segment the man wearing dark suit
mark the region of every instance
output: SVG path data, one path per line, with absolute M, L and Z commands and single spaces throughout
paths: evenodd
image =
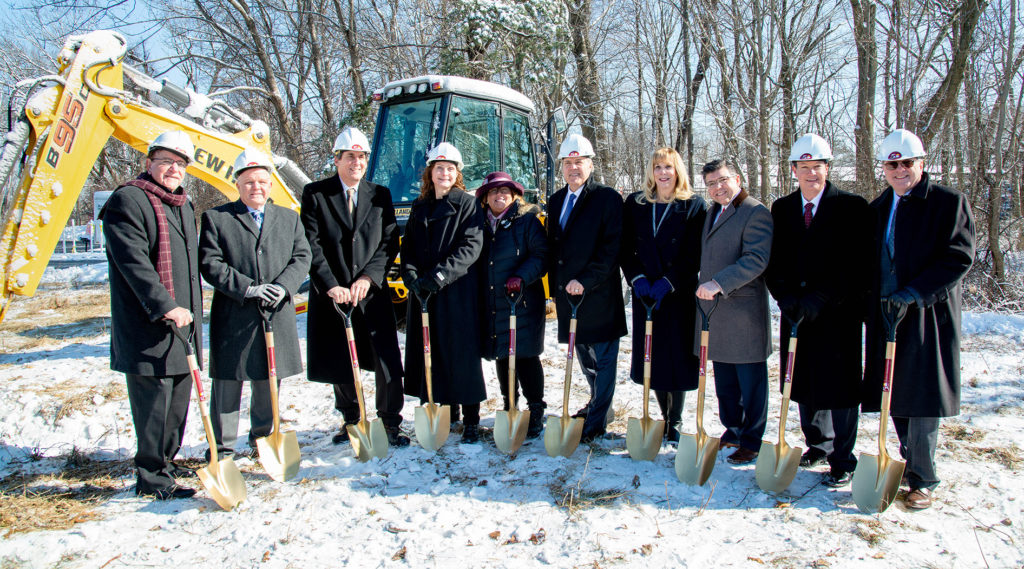
M 334 384 L 335 406 L 343 414 L 345 425 L 359 422 L 359 410 L 352 376 L 350 355 L 346 345 L 343 319 L 332 304 L 356 304 L 352 319 L 359 362 L 376 373 L 376 413 L 384 424 L 391 446 L 407 446 L 411 440 L 400 432 L 404 400 L 401 362 L 395 318 L 386 276 L 399 251 L 399 233 L 389 189 L 363 180 L 370 148 L 367 137 L 357 129 L 348 127 L 338 136 L 334 145 L 334 160 L 338 175 L 306 185 L 302 198 L 301 217 L 312 253 L 311 284 L 307 325 L 307 375 L 310 380 Z M 337 445 L 349 439 L 344 424 L 332 440 Z
M 566 185 L 552 196 L 548 204 L 549 281 L 557 309 L 559 342 L 568 342 L 571 309 L 566 295 L 572 295 L 575 303 L 581 295 L 585 295 L 577 313 L 576 356 L 591 389 L 591 401 L 576 415 L 585 417 L 581 441 L 589 442 L 606 433 L 606 416 L 611 407 L 614 391 L 619 339 L 627 333 L 618 261 L 622 226 L 623 198 L 613 189 L 591 180 L 593 148 L 586 138 L 573 133 L 561 144 L 559 156 Z
M 210 403 L 211 420 L 219 456 L 229 456 L 235 451 L 242 384 L 250 381 L 250 418 L 249 447 L 256 448 L 256 439 L 270 435 L 273 423 L 266 341 L 263 329 L 264 314 L 273 326 L 277 379 L 301 374 L 302 367 L 293 298 L 308 272 L 311 254 L 297 213 L 268 202 L 272 184 L 272 164 L 268 156 L 254 149 L 245 149 L 233 164 L 240 200 L 210 209 L 203 213 L 200 240 L 200 270 L 203 278 L 215 288 L 210 315 L 210 359 L 209 374 L 213 380 Z
M 720 419 L 726 429 L 721 438 L 722 447 L 740 447 L 727 458 L 731 464 L 746 464 L 754 461 L 760 448 L 767 418 L 767 359 L 771 352 L 770 320 L 767 291 L 763 275 L 768 265 L 772 242 L 772 218 L 768 209 L 742 189 L 735 164 L 727 160 L 715 160 L 704 165 L 702 173 L 709 195 L 715 203 L 709 212 L 704 225 L 698 288 L 696 294 L 706 312 L 710 310 L 715 296 L 721 295 L 710 323 L 708 358 L 714 363 L 714 375 Z
M 891 393 L 891 413 L 900 444 L 900 453 L 906 460 L 905 479 L 909 489 L 904 501 L 908 509 L 925 509 L 932 505 L 932 491 L 939 485 L 934 456 L 941 417 L 958 415 L 960 402 L 960 367 L 961 281 L 972 264 L 975 252 L 975 226 L 969 202 L 962 193 L 932 181 L 924 169 L 925 149 L 916 135 L 900 128 L 885 138 L 878 153 L 889 187 L 870 204 L 876 214 L 875 253 L 876 280 L 872 283 L 871 308 L 866 337 L 864 413 L 880 410 L 886 340 L 881 320 L 881 298 L 906 307 L 906 315 L 898 326 Z
M 798 190 L 775 201 L 771 209 L 774 225 L 772 251 L 766 281 L 783 314 L 780 329 L 781 369 L 785 369 L 789 355 L 787 350 L 792 325 L 798 322 L 799 343 L 792 378 L 792 399 L 798 403 L 801 426 L 808 449 L 800 461 L 806 468 L 827 461 L 831 469 L 822 482 L 832 488 L 850 483 L 857 462 L 854 452 L 858 425 L 858 411 L 862 390 L 862 308 L 867 290 L 871 232 L 873 217 L 864 198 L 837 189 L 827 179 L 832 153 L 828 142 L 815 134 L 806 134 L 795 142 L 790 155 L 791 171 L 798 181 Z
M 201 363 L 201 321 L 202 305 L 198 266 L 198 243 L 194 211 L 181 185 L 187 167 L 195 152 L 188 135 L 180 131 L 170 131 L 159 135 L 149 147 L 145 173 L 116 189 L 101 211 L 109 270 L 111 305 L 111 369 L 126 373 L 128 394 L 138 445 L 134 461 L 137 477 L 136 494 L 163 499 L 190 497 L 196 493 L 194 489 L 177 485 L 176 478 L 194 476 L 193 472 L 171 462 L 181 446 L 191 389 L 191 378 L 184 347 L 172 334 L 170 326 L 187 327 L 196 322 L 193 346 Z

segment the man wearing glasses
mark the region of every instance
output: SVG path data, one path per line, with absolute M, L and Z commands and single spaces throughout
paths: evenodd
M 101 213 L 109 270 L 111 305 L 111 369 L 127 375 L 127 388 L 137 439 L 137 452 L 134 459 L 137 475 L 136 494 L 163 500 L 193 496 L 196 490 L 175 484 L 178 477 L 195 476 L 194 472 L 171 462 L 181 445 L 192 386 L 184 346 L 173 337 L 170 326 L 186 328 L 196 321 L 193 340 L 198 361 L 202 363 L 201 316 L 202 309 L 198 265 L 198 237 L 194 210 L 181 185 L 195 150 L 185 132 L 171 131 L 160 134 L 149 147 L 144 173 L 120 186 L 110 197 Z
M 877 155 L 889 186 L 871 205 L 876 214 L 874 281 L 871 308 L 868 321 L 865 374 L 866 397 L 861 410 L 867 412 L 880 411 L 886 339 L 881 313 L 883 301 L 908 309 L 897 330 L 890 410 L 906 464 L 904 479 L 909 489 L 904 502 L 908 509 L 917 510 L 931 507 L 933 489 L 939 484 L 934 459 L 940 418 L 959 414 L 960 378 L 959 348 L 961 315 L 961 280 L 970 268 L 975 253 L 975 227 L 969 203 L 961 193 L 932 181 L 924 169 L 925 150 L 917 135 L 899 128 L 884 139 Z

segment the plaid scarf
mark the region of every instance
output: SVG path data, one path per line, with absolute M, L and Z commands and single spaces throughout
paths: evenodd
M 158 235 L 157 258 L 156 268 L 160 281 L 168 291 L 173 299 L 175 296 L 172 268 L 172 258 L 166 213 L 160 202 L 176 207 L 181 207 L 186 203 L 187 197 L 183 192 L 179 194 L 171 193 L 155 182 L 149 174 L 144 172 L 135 179 L 127 182 L 123 185 L 138 187 L 144 191 L 153 207 L 157 223 Z

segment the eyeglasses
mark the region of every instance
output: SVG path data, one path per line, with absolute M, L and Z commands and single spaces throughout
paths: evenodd
M 725 176 L 714 180 L 705 182 L 707 189 L 713 189 L 723 184 L 734 176 Z
M 917 159 L 905 159 L 903 160 L 893 161 L 889 161 L 883 162 L 884 168 L 888 170 L 895 170 L 901 166 L 906 169 L 909 169 L 913 167 Z
M 512 190 L 506 187 L 498 187 L 496 188 L 492 188 L 488 190 L 487 195 L 490 196 L 501 194 L 505 194 L 510 195 L 512 194 Z
M 174 164 L 179 170 L 185 170 L 189 164 L 185 161 L 166 158 L 158 158 L 152 160 L 154 164 L 164 167 L 169 167 Z

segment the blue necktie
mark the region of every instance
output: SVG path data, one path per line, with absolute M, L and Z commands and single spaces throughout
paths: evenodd
M 561 228 L 564 229 L 566 225 L 570 215 L 573 207 L 576 200 L 576 194 L 570 192 L 568 202 L 562 215 L 559 221 Z
M 252 217 L 257 225 L 257 227 L 261 229 L 263 220 L 263 213 L 258 211 L 249 211 Z
M 895 206 L 891 209 L 887 228 L 886 243 L 887 249 L 890 259 L 895 258 L 895 245 L 894 241 L 896 213 L 902 200 L 902 196 L 893 196 L 896 201 Z

